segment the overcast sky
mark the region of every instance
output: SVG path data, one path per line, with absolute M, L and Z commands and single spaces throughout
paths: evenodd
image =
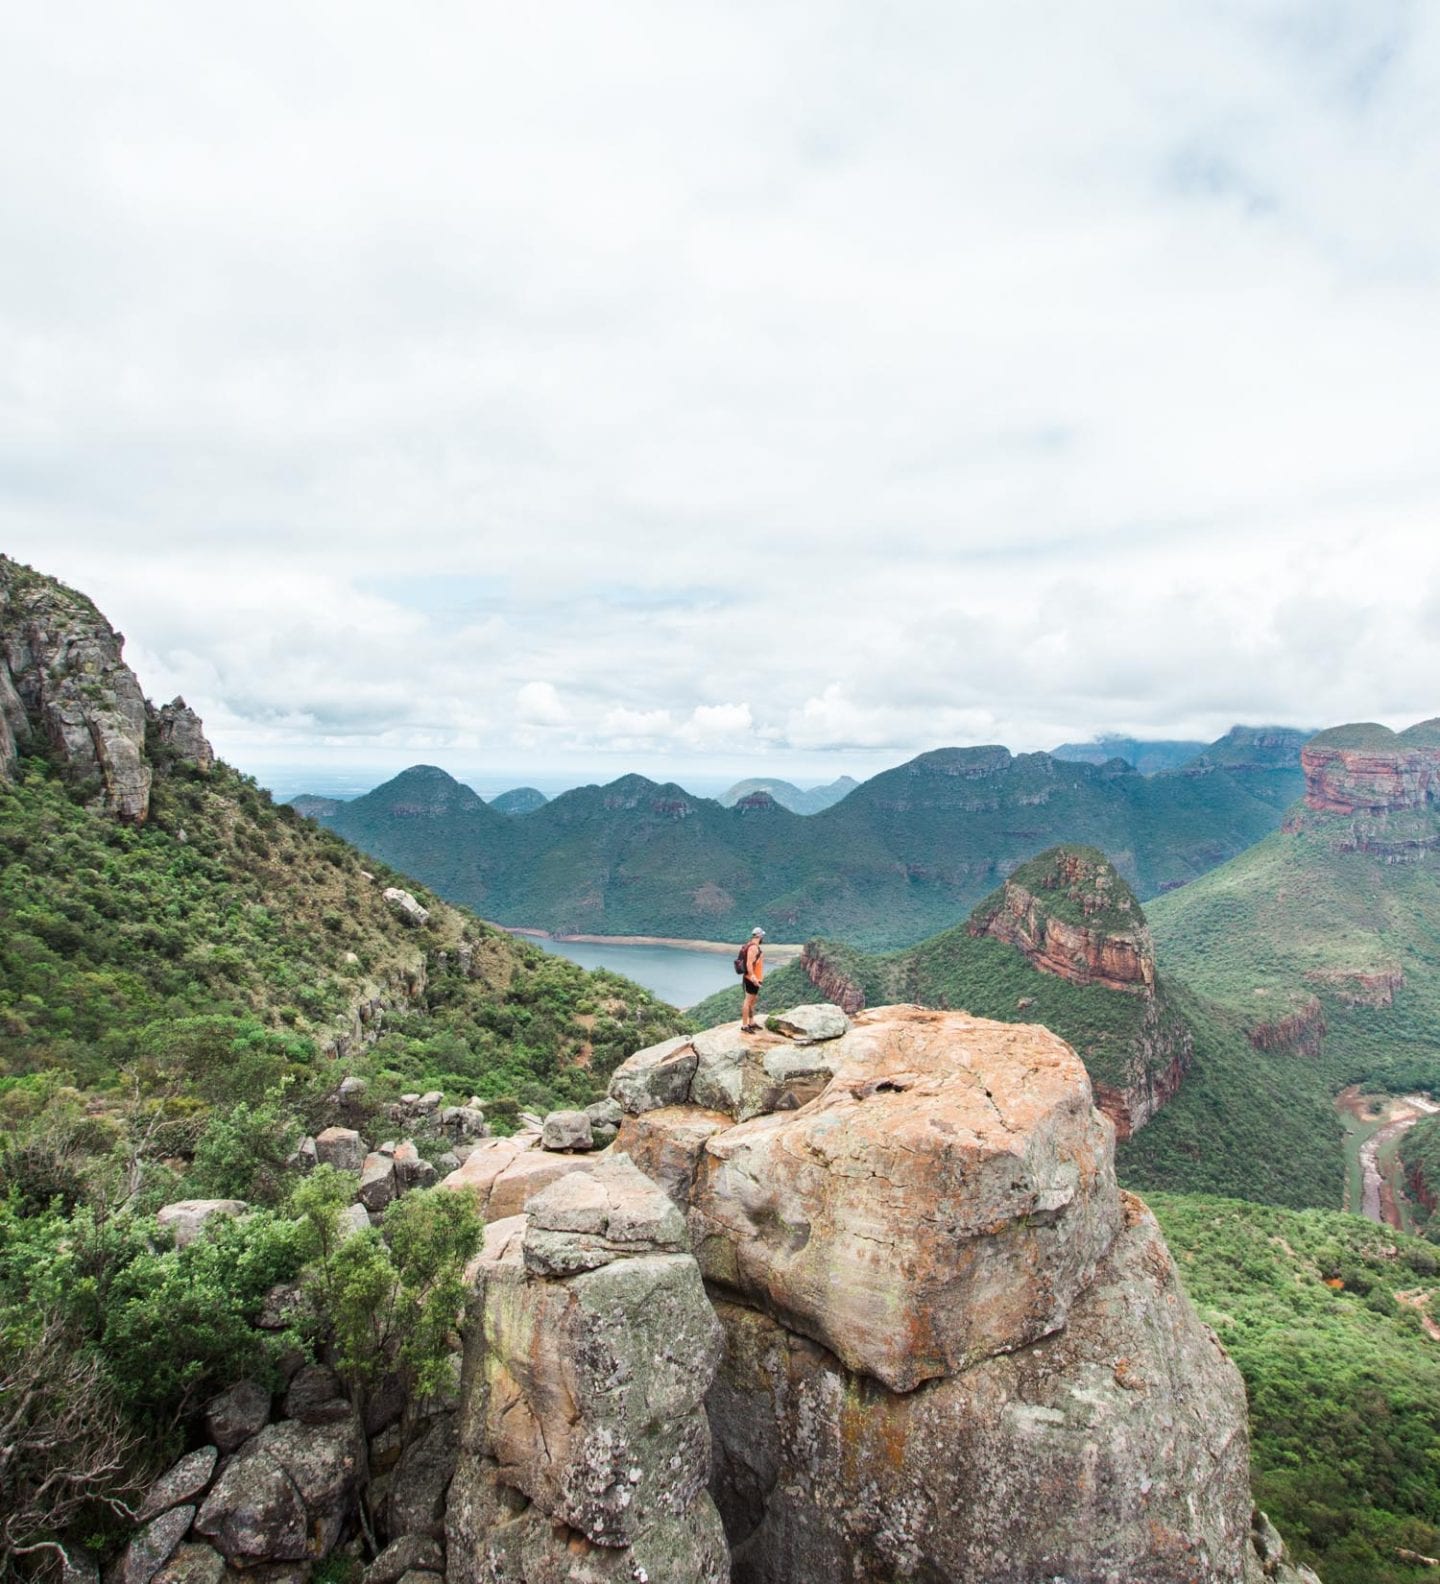
M 128 656 L 154 697 L 184 693 L 233 762 L 455 765 L 583 772 L 861 774 L 940 744 L 998 741 L 1028 749 L 1104 730 L 1208 738 L 1239 721 L 1411 720 L 1440 712 L 1440 10 L 1431 0 L 1077 0 L 908 3 L 253 3 L 25 0 L 0 8 L 0 547 L 87 590 L 128 635 Z

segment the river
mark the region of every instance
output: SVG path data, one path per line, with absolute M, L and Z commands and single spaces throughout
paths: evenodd
M 546 950 L 566 957 L 588 969 L 604 968 L 627 977 L 676 1007 L 687 1008 L 716 992 L 739 983 L 732 966 L 732 955 L 677 946 L 649 945 L 619 945 L 559 940 L 527 934 L 524 938 Z

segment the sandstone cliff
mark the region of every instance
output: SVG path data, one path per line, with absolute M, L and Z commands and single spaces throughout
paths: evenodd
M 544 1151 L 535 1137 L 483 1142 L 450 1184 L 474 1190 L 495 1224 L 476 1276 L 462 1409 L 463 1449 L 450 1500 L 448 1576 L 464 1582 L 732 1577 L 747 1584 L 915 1577 L 937 1581 L 1235 1581 L 1253 1576 L 1244 1397 L 1237 1372 L 1186 1302 L 1153 1219 L 1113 1183 L 1112 1137 L 1074 1052 L 1044 1029 L 904 1006 L 845 1015 L 812 1006 L 781 1023 L 792 1033 L 744 1037 L 733 1024 L 636 1053 L 616 1071 L 611 1092 L 622 1113 L 618 1139 L 600 1154 Z M 724 1523 L 729 1572 L 716 1557 L 711 1497 Z M 710 1341 L 698 1302 L 702 1278 L 720 1325 Z M 668 1216 L 646 1197 L 649 1181 L 663 1189 Z
M 19 753 L 36 750 L 45 752 L 87 790 L 92 802 L 128 824 L 145 822 L 157 760 L 174 758 L 208 771 L 215 761 L 198 716 L 180 698 L 158 710 L 146 700 L 137 679 L 122 658 L 123 639 L 87 598 L 0 555 L 0 779 L 12 776 Z
M 1144 992 L 1155 984 L 1154 946 L 1137 900 L 1105 856 L 1094 848 L 1058 847 L 1020 867 L 994 896 L 975 910 L 968 927 L 973 935 L 988 935 L 1020 949 L 1037 969 L 1081 984 L 1097 984 L 1110 989 Z
M 1375 722 L 1344 726 L 1318 734 L 1302 749 L 1301 760 L 1306 782 L 1306 805 L 1314 811 L 1345 815 L 1391 812 L 1422 808 L 1440 796 L 1440 719 L 1431 719 L 1397 733 Z

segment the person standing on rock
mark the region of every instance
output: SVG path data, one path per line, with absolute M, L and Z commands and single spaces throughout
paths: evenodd
M 760 1032 L 760 1025 L 755 1021 L 756 1003 L 764 976 L 763 949 L 764 930 L 757 925 L 743 951 L 744 968 L 743 977 L 744 998 L 742 1005 L 742 1032 Z

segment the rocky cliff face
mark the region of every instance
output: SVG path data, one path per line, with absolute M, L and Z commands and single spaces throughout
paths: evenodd
M 1425 807 L 1440 795 L 1440 722 L 1430 719 L 1399 733 L 1374 723 L 1341 727 L 1314 736 L 1302 751 L 1301 761 L 1306 780 L 1306 805 L 1314 811 L 1343 815 L 1394 812 Z
M 636 1054 L 616 1072 L 612 1093 L 625 1112 L 616 1144 L 682 1209 L 725 1339 L 707 1406 L 715 1446 L 712 1484 L 740 1582 L 913 1577 L 934 1580 L 1241 1580 L 1250 1554 L 1244 1395 L 1235 1369 L 1186 1303 L 1153 1220 L 1113 1185 L 1111 1127 L 1095 1112 L 1080 1060 L 1048 1031 L 914 1008 L 872 1009 L 847 1024 L 833 1008 L 834 1039 L 742 1036 L 733 1025 Z
M 1156 979 L 1153 943 L 1136 899 L 1102 853 L 1088 848 L 1056 848 L 1020 868 L 994 897 L 977 909 L 968 926 L 973 935 L 988 935 L 1020 949 L 1036 968 L 1078 984 L 1141 992 L 1151 989 Z
M 18 755 L 33 746 L 42 749 L 92 793 L 92 802 L 126 823 L 141 824 L 146 820 L 155 765 L 147 748 L 147 728 L 153 728 L 155 740 L 170 756 L 209 770 L 214 758 L 198 716 L 180 698 L 158 710 L 147 703 L 137 678 L 122 659 L 123 639 L 87 598 L 0 555 L 0 779 L 13 774 Z

